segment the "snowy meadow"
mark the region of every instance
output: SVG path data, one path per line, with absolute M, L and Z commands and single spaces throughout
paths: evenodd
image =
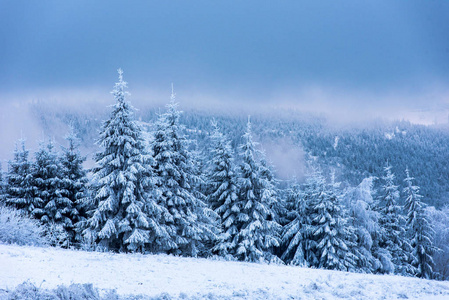
M 13 290 L 17 286 L 25 282 L 47 290 L 56 289 L 59 285 L 82 284 L 90 284 L 99 289 L 98 294 L 126 298 L 131 295 L 130 299 L 286 299 L 447 299 L 449 295 L 449 283 L 436 281 L 387 275 L 372 275 L 314 269 L 293 266 L 273 265 L 195 258 L 185 258 L 162 254 L 157 255 L 99 253 L 51 248 L 23 247 L 12 245 L 0 245 L 0 298 L 9 296 L 5 289 Z

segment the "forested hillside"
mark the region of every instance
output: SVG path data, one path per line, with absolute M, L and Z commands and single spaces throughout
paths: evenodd
M 17 143 L 4 175 L 0 179 L 0 196 L 3 220 L 14 220 L 18 224 L 22 218 L 33 224 L 29 219 L 39 220 L 35 232 L 45 236 L 42 242 L 55 246 L 101 251 L 155 253 L 163 253 L 194 257 L 221 257 L 225 259 L 252 262 L 280 263 L 324 269 L 381 274 L 394 274 L 432 279 L 449 279 L 449 208 L 445 207 L 447 191 L 447 143 L 449 136 L 444 129 L 412 125 L 405 122 L 374 122 L 369 124 L 337 125 L 323 118 L 292 112 L 273 111 L 267 114 L 256 111 L 251 117 L 244 112 L 237 113 L 181 111 L 173 90 L 166 108 L 144 110 L 138 114 L 128 99 L 127 83 L 119 69 L 119 79 L 112 92 L 115 103 L 104 118 L 95 109 L 85 114 L 62 111 L 37 103 L 34 110 L 48 136 L 37 149 L 29 150 L 25 138 Z M 28 244 L 26 234 L 12 239 L 9 234 L 15 223 L 0 223 L 0 241 Z M 66 141 L 55 142 L 55 137 L 61 124 L 71 125 L 70 134 L 65 136 Z M 92 168 L 86 169 L 83 152 L 88 154 Z
M 206 149 L 213 130 L 210 120 L 215 119 L 225 134 L 230 138 L 232 147 L 236 149 L 241 140 L 249 114 L 251 117 L 254 137 L 267 152 L 268 159 L 272 161 L 275 169 L 283 180 L 288 180 L 291 174 L 300 177 L 304 174 L 303 163 L 295 161 L 305 152 L 309 157 L 316 158 L 318 163 L 325 168 L 332 168 L 338 176 L 338 180 L 353 185 L 360 183 L 363 178 L 373 176 L 378 177 L 382 176 L 383 168 L 387 162 L 391 165 L 400 186 L 405 178 L 405 169 L 409 167 L 421 188 L 421 193 L 424 197 L 423 201 L 439 208 L 449 203 L 449 128 L 445 126 L 430 126 L 418 125 L 405 121 L 367 120 L 365 124 L 348 121 L 344 123 L 335 124 L 322 115 L 313 115 L 295 111 L 275 110 L 270 113 L 263 113 L 256 107 L 243 113 L 238 111 L 238 107 L 235 112 L 203 111 L 191 109 L 180 102 L 180 108 L 184 111 L 179 120 L 187 127 L 187 135 L 196 142 L 199 148 Z M 32 104 L 35 117 L 40 120 L 45 131 L 54 136 L 55 125 L 72 124 L 87 153 L 96 151 L 95 143 L 102 120 L 107 118 L 107 109 L 74 113 L 61 107 L 55 109 L 43 102 Z M 137 115 L 148 126 L 154 123 L 163 107 L 145 107 L 138 110 Z M 297 165 L 299 172 L 283 172 L 282 168 L 292 168 Z

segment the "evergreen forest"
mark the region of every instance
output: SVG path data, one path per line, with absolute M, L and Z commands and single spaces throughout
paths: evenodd
M 34 152 L 27 148 L 26 139 L 18 140 L 6 167 L 0 174 L 0 203 L 40 223 L 53 246 L 98 251 L 157 253 L 194 257 L 204 257 L 253 262 L 286 264 L 315 268 L 379 274 L 394 274 L 444 280 L 449 280 L 449 130 L 445 127 L 416 125 L 405 121 L 369 121 L 365 124 L 335 125 L 322 116 L 314 116 L 296 111 L 284 111 L 237 113 L 193 110 L 182 112 L 173 88 L 166 106 L 138 111 L 132 106 L 123 72 L 119 69 L 119 78 L 112 91 L 113 106 L 105 109 L 104 122 L 97 116 L 52 110 L 40 103 L 34 103 L 34 110 L 49 134 Z M 62 137 L 52 137 L 51 129 L 55 120 L 72 125 L 63 142 L 55 142 Z

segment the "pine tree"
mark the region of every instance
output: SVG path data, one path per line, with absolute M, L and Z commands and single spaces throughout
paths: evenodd
M 32 173 L 35 190 L 34 201 L 40 204 L 39 209 L 35 209 L 34 215 L 45 224 L 53 222 L 60 224 L 65 224 L 69 221 L 65 214 L 66 210 L 71 210 L 71 203 L 62 195 L 63 193 L 61 183 L 61 167 L 59 163 L 58 157 L 55 151 L 53 141 L 50 139 L 47 143 L 41 142 L 38 150 L 35 154 L 35 161 L 32 167 Z
M 345 211 L 337 194 L 337 183 L 327 184 L 320 171 L 314 169 L 312 173 L 306 178 L 306 182 L 302 187 L 295 185 L 291 188 L 287 202 L 288 217 L 291 221 L 284 226 L 282 238 L 283 242 L 287 247 L 281 258 L 288 263 L 296 265 L 342 270 L 355 270 L 356 263 L 359 254 L 355 250 L 355 237 L 354 228 L 350 225 Z
M 421 201 L 422 197 L 419 193 L 419 187 L 413 185 L 414 178 L 410 176 L 408 168 L 406 170 L 406 178 L 404 179 L 406 186 L 404 189 L 404 194 L 406 195 L 405 208 L 407 212 L 407 217 L 406 222 L 409 234 L 411 238 L 411 245 L 413 249 L 413 260 L 412 264 L 416 269 L 416 275 L 421 278 L 431 279 L 434 278 L 433 268 L 434 264 L 432 256 L 436 250 L 436 249 L 433 245 L 434 230 L 430 224 L 425 212 L 425 204 Z
M 250 121 L 248 120 L 246 132 L 243 136 L 243 143 L 240 147 L 242 161 L 240 167 L 240 177 L 238 178 L 239 192 L 239 200 L 234 211 L 239 213 L 236 220 L 239 231 L 237 238 L 229 251 L 233 256 L 240 260 L 247 261 L 269 261 L 275 259 L 271 252 L 273 248 L 279 246 L 279 235 L 281 227 L 276 221 L 273 208 L 277 201 L 274 190 L 271 190 L 272 186 L 268 179 L 261 174 L 261 165 L 256 156 L 257 152 L 252 138 L 251 125 Z
M 381 262 L 376 259 L 372 254 L 373 241 L 373 237 L 377 236 L 380 229 L 378 222 L 378 213 L 372 210 L 372 206 L 374 202 L 373 177 L 369 177 L 364 179 L 357 187 L 349 189 L 343 198 L 349 213 L 349 222 L 352 227 L 354 227 L 355 241 L 356 245 L 353 250 L 357 258 L 357 269 L 366 273 L 372 273 L 381 266 Z
M 75 134 L 73 131 L 65 137 L 69 144 L 67 148 L 63 147 L 63 153 L 60 160 L 62 179 L 61 184 L 62 196 L 71 203 L 61 212 L 65 218 L 64 227 L 67 232 L 72 243 L 81 241 L 81 233 L 79 228 L 76 228 L 78 222 L 85 222 L 87 215 L 88 205 L 88 185 L 87 172 L 83 167 L 83 163 L 86 159 L 86 157 L 81 156 L 79 149 L 79 141 Z
M 273 163 L 269 162 L 264 151 L 259 151 L 260 159 L 260 175 L 262 179 L 266 184 L 266 190 L 270 191 L 272 198 L 276 199 L 272 206 L 272 218 L 280 225 L 282 221 L 282 216 L 285 212 L 284 204 L 281 197 L 281 192 L 279 188 L 279 182 L 275 176 L 273 172 L 274 168 Z
M 234 242 L 239 230 L 236 224 L 236 220 L 240 211 L 236 203 L 238 199 L 238 187 L 236 181 L 236 176 L 234 162 L 230 142 L 222 135 L 217 124 L 214 120 L 212 124 L 214 131 L 211 137 L 212 143 L 212 156 L 210 160 L 211 167 L 210 167 L 207 178 L 208 188 L 207 190 L 208 194 L 207 200 L 212 209 L 218 214 L 219 218 L 220 226 L 223 231 L 219 238 L 218 244 L 214 248 L 221 256 L 228 257 L 228 250 Z
M 312 210 L 312 236 L 316 243 L 316 249 L 318 254 L 319 262 L 318 267 L 321 268 L 341 270 L 353 270 L 355 266 L 357 258 L 352 251 L 354 245 L 350 239 L 353 234 L 353 228 L 348 223 L 344 212 L 333 186 L 324 185 L 323 189 L 314 203 Z
M 0 161 L 0 205 L 4 205 L 6 196 L 5 194 L 6 192 L 5 190 L 6 186 L 3 177 L 3 171 L 2 166 Z
M 177 108 L 173 91 L 165 113 L 160 115 L 155 127 L 154 136 L 151 147 L 155 161 L 154 171 L 158 179 L 157 186 L 159 195 L 158 203 L 168 211 L 162 217 L 170 237 L 160 243 L 160 248 L 171 253 L 192 256 L 197 256 L 205 249 L 204 244 L 215 238 L 212 218 L 213 213 L 203 201 L 204 197 L 197 188 L 199 179 L 196 175 L 195 167 L 190 153 L 187 148 L 188 141 L 183 133 L 184 127 L 180 124 L 179 119 L 181 113 Z
M 384 168 L 385 176 L 381 178 L 383 179 L 382 191 L 378 200 L 377 209 L 380 214 L 379 219 L 379 224 L 381 228 L 381 232 L 378 241 L 378 248 L 382 248 L 388 251 L 391 256 L 391 261 L 394 265 L 394 273 L 403 275 L 412 274 L 413 272 L 409 263 L 410 258 L 408 254 L 411 249 L 409 244 L 405 238 L 405 220 L 401 213 L 401 208 L 397 203 L 399 200 L 399 195 L 398 186 L 394 184 L 395 175 L 391 171 L 391 167 L 392 166 L 388 165 Z M 380 272 L 392 273 L 391 267 L 385 268 L 386 264 L 383 263 L 384 267 Z M 387 260 L 387 256 L 383 256 L 383 260 Z M 385 253 L 381 249 L 379 253 Z
M 295 186 L 287 200 L 287 205 L 288 217 L 291 221 L 283 228 L 283 243 L 289 245 L 282 257 L 286 262 L 295 265 L 317 267 L 319 264 L 319 254 L 316 249 L 317 243 L 313 235 L 313 220 L 314 206 L 325 185 L 325 180 L 318 168 L 312 167 L 312 171 L 310 175 L 306 177 L 306 182 L 301 186 Z
M 317 177 L 308 177 L 307 182 L 304 187 L 304 191 L 300 188 L 299 184 L 295 183 L 289 188 L 286 201 L 286 208 L 287 212 L 286 219 L 290 221 L 283 227 L 282 236 L 282 243 L 285 248 L 280 258 L 289 264 L 303 266 L 309 266 L 309 261 L 316 261 L 316 258 L 310 247 L 310 233 L 309 229 L 311 224 L 310 211 L 310 206 L 309 202 L 314 193 L 312 190 L 317 184 L 313 181 Z
M 13 160 L 10 160 L 8 164 L 8 170 L 6 176 L 5 201 L 9 205 L 13 206 L 18 209 L 21 210 L 30 215 L 35 216 L 37 210 L 41 207 L 41 203 L 36 203 L 34 198 L 35 188 L 33 182 L 31 163 L 28 158 L 29 154 L 29 150 L 25 146 L 25 139 L 20 139 L 20 148 L 16 143 L 15 147 Z
M 154 170 L 158 180 L 157 186 L 159 193 L 159 204 L 166 209 L 167 213 L 163 216 L 170 238 L 160 245 L 161 249 L 172 253 L 192 256 L 196 256 L 204 250 L 204 244 L 215 237 L 211 217 L 212 212 L 203 201 L 204 197 L 197 188 L 199 179 L 196 175 L 195 165 L 187 148 L 188 141 L 183 133 L 184 127 L 180 124 L 179 119 L 181 112 L 177 110 L 177 104 L 172 90 L 171 100 L 167 107 L 167 112 L 160 115 L 157 122 L 151 147 L 155 161 Z
M 90 213 L 90 217 L 86 222 L 87 227 L 83 232 L 86 238 L 95 241 L 101 248 L 118 251 L 143 251 L 158 235 L 163 235 L 158 224 L 158 217 L 163 211 L 156 203 L 152 192 L 151 156 L 147 154 L 140 126 L 134 119 L 133 108 L 126 98 L 129 94 L 126 90 L 127 84 L 123 79 L 123 72 L 119 69 L 119 80 L 112 93 L 116 102 L 110 118 L 104 122 L 98 143 L 102 146 L 102 150 L 95 156 L 96 164 L 93 170 L 93 209 Z

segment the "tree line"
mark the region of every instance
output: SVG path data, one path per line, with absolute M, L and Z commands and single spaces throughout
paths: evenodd
M 123 79 L 123 73 L 119 69 L 119 79 L 112 93 L 116 102 L 109 118 L 103 123 L 98 143 L 101 149 L 95 156 L 95 167 L 88 171 L 82 167 L 85 159 L 80 153 L 76 135 L 67 135 L 68 147 L 58 154 L 52 140 L 41 144 L 33 162 L 23 139 L 18 143 L 2 184 L 2 202 L 39 220 L 60 236 L 56 243 L 66 247 L 75 246 L 104 251 L 160 253 L 198 257 L 220 256 L 227 259 L 255 262 L 273 262 L 319 268 L 371 273 L 390 273 L 427 278 L 443 278 L 436 272 L 433 258 L 438 249 L 433 243 L 435 232 L 417 186 L 407 169 L 402 193 L 406 199 L 403 208 L 399 204 L 400 192 L 390 165 L 384 166 L 384 176 L 380 179 L 381 187 L 377 193 L 373 190 L 373 177 L 365 178 L 358 187 L 342 189 L 332 174 L 325 176 L 318 166 L 311 161 L 310 172 L 303 184 L 292 180 L 288 186 L 281 188 L 269 162 L 254 140 L 250 118 L 236 152 L 216 121 L 210 122 L 214 132 L 210 135 L 207 149 L 200 149 L 186 136 L 173 90 L 166 112 L 160 114 L 149 130 L 145 130 L 134 116 L 134 109 L 128 100 L 127 84 Z

